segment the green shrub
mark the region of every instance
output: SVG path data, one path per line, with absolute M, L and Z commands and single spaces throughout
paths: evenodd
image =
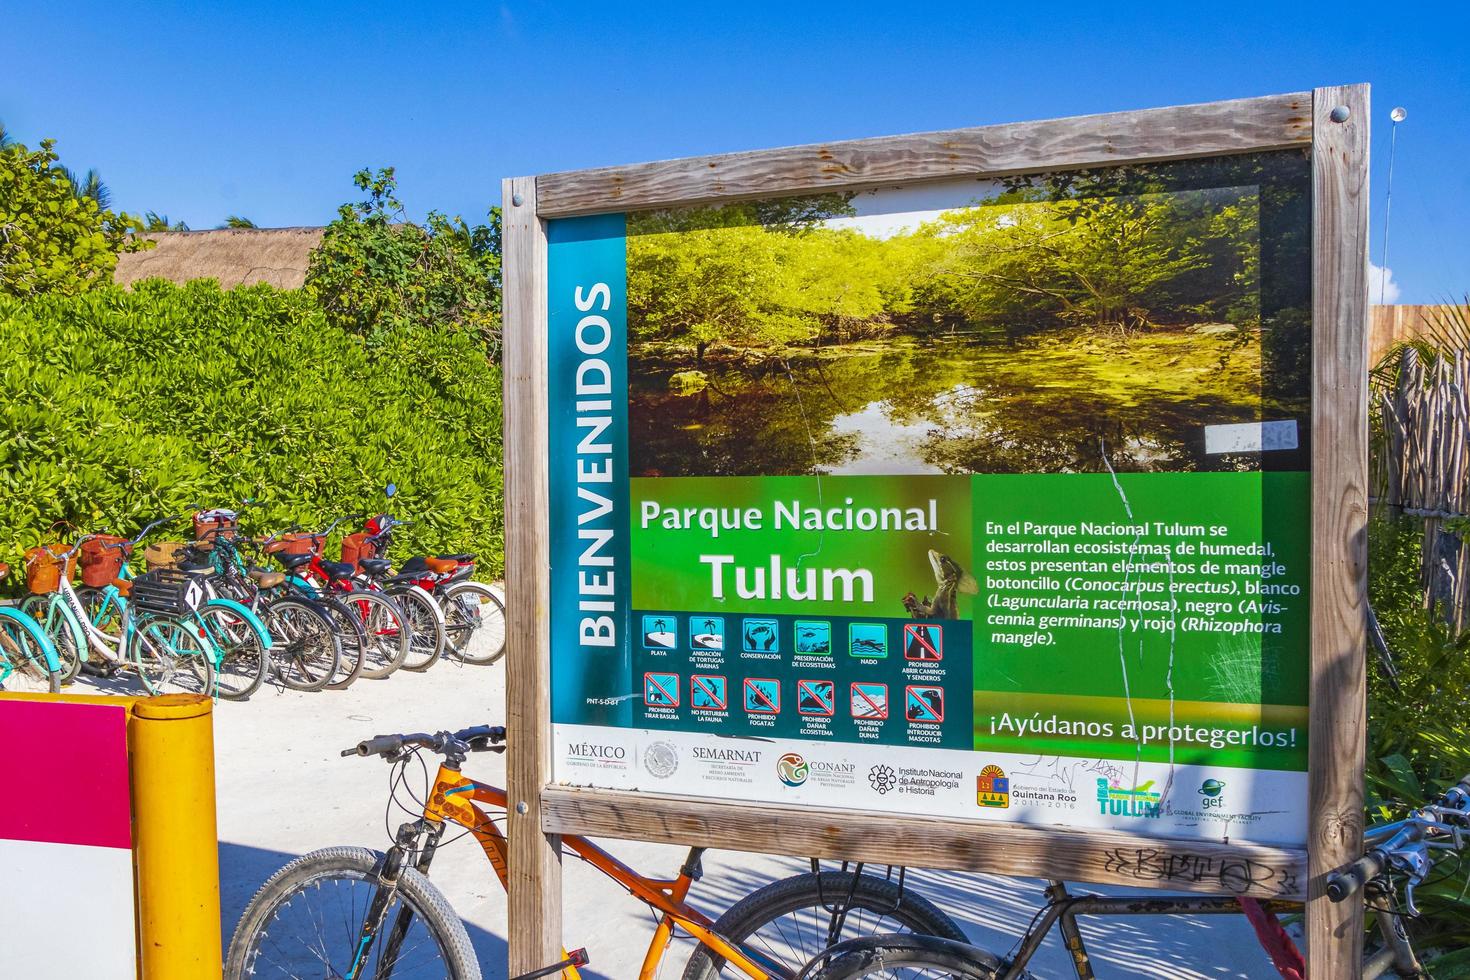
M 53 536 L 52 521 L 131 534 L 149 520 L 195 503 L 222 506 L 255 496 L 263 505 L 249 513 L 247 528 L 277 529 L 294 521 L 317 530 L 347 512 L 386 509 L 382 488 L 390 480 L 400 488 L 390 510 L 417 523 L 399 533 L 394 552 L 400 559 L 421 550 L 476 552 L 489 575 L 502 570 L 501 377 L 473 331 L 398 325 L 362 339 L 330 324 L 304 291 L 279 291 L 263 285 L 223 292 L 210 280 L 178 287 L 154 279 L 129 292 L 113 286 L 83 294 L 19 300 L 0 296 L 0 367 L 7 397 L 0 405 L 0 559 L 14 560 L 21 550 Z
M 1441 617 L 1424 609 L 1418 574 L 1423 525 L 1416 519 L 1376 516 L 1370 523 L 1370 598 L 1391 649 L 1397 671 L 1397 690 L 1380 666 L 1370 660 L 1367 762 L 1368 819 L 1374 821 L 1397 818 L 1470 773 L 1470 636 L 1456 636 Z M 1467 868 L 1452 860 L 1443 862 L 1433 879 L 1416 893 L 1425 917 L 1409 925 L 1422 949 L 1437 949 L 1464 959 L 1453 951 L 1470 947 L 1470 907 L 1465 904 Z M 1443 959 L 1435 965 L 1434 976 L 1470 976 L 1470 963 Z

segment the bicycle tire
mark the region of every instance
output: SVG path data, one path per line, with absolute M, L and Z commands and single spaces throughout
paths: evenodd
M 252 625 L 230 609 L 205 603 L 192 613 L 219 653 L 219 662 L 213 664 L 215 691 L 221 699 L 236 701 L 246 701 L 261 687 L 271 666 L 269 657 Z M 202 680 L 206 680 L 197 664 L 191 662 L 190 666 Z
M 864 978 L 893 978 L 896 970 L 935 970 L 933 974 L 912 974 L 914 978 L 928 977 L 958 980 L 993 980 L 1001 974 L 1003 965 L 993 954 L 965 943 L 932 936 L 901 934 L 867 937 L 840 944 L 808 965 L 799 976 L 799 980 L 860 980 Z
M 365 590 L 354 590 L 340 595 L 340 599 L 347 605 L 364 630 L 367 641 L 363 654 L 362 678 L 384 679 L 399 669 L 408 653 L 410 638 L 404 614 L 394 599 L 384 593 Z
M 460 582 L 444 588 L 442 604 L 445 612 L 446 628 L 446 653 L 466 664 L 489 666 L 497 662 L 503 657 L 506 647 L 505 616 L 504 602 L 492 588 L 480 582 Z M 477 637 L 488 639 L 482 646 L 476 643 Z M 478 598 L 469 600 L 471 594 Z
M 408 619 L 411 637 L 408 652 L 400 666 L 404 671 L 423 672 L 433 666 L 441 657 L 446 645 L 445 616 L 437 601 L 420 587 L 412 586 L 405 588 L 396 588 L 387 590 Z
M 267 937 L 267 930 L 296 895 L 307 894 L 309 889 L 320 895 L 323 885 L 338 881 L 360 881 L 368 888 L 382 855 L 362 847 L 338 846 L 318 850 L 295 859 L 277 871 L 257 891 L 245 909 L 231 939 L 225 961 L 224 980 L 258 980 L 278 975 L 269 971 L 269 964 L 262 964 L 260 942 Z M 404 867 L 398 880 L 399 893 L 428 930 L 446 964 L 445 980 L 481 980 L 481 974 L 468 934 L 446 898 L 428 879 L 411 867 Z M 357 936 L 347 935 L 345 945 L 346 962 L 321 964 L 321 956 L 334 957 L 336 949 L 323 948 L 311 954 L 318 969 L 324 964 L 333 976 L 348 976 Z M 277 945 L 286 937 L 277 935 L 270 940 Z M 349 927 L 356 925 L 344 917 Z
M 144 616 L 133 621 L 126 657 L 137 671 L 140 682 L 148 693 L 154 695 L 169 693 L 201 693 L 211 696 L 215 694 L 213 662 L 200 645 L 196 632 L 173 616 Z M 191 646 L 192 650 L 182 649 Z
M 76 636 L 68 620 L 69 613 L 61 602 L 53 602 L 53 594 L 27 596 L 18 606 L 19 610 L 38 624 L 51 640 L 56 651 L 61 670 L 59 674 L 61 685 L 67 685 L 73 682 L 81 671 L 82 655 L 77 643 Z
M 833 871 L 795 875 L 760 888 L 730 907 L 715 923 L 714 930 L 728 940 L 743 944 L 764 927 L 800 910 L 811 910 L 816 921 L 828 916 L 827 908 L 849 897 L 848 908 L 883 915 L 912 931 L 962 941 L 966 936 L 949 916 L 907 884 L 901 891 L 896 881 L 866 873 L 859 876 L 851 872 Z M 693 951 L 683 974 L 683 980 L 714 980 L 722 976 L 744 976 L 724 971 L 726 960 L 702 944 Z M 823 951 L 824 945 L 799 952 L 800 960 L 786 964 L 793 972 Z M 859 914 L 852 924 L 861 929 L 863 917 Z M 825 940 L 825 931 L 808 930 L 815 940 L 819 931 Z M 777 926 L 783 937 L 789 942 L 789 932 Z M 791 930 L 800 936 L 807 934 L 798 928 Z
M 30 625 L 9 616 L 0 616 L 0 691 L 26 693 L 45 693 L 58 694 L 61 689 L 61 671 L 51 669 L 44 659 L 44 648 L 31 633 L 32 629 L 39 631 L 41 627 L 32 620 Z
M 285 595 L 264 604 L 262 611 L 274 641 L 270 665 L 272 675 L 290 690 L 309 692 L 321 690 L 330 682 L 340 661 L 340 641 L 330 617 L 319 609 L 314 601 Z
M 364 628 L 346 605 L 334 595 L 326 594 L 311 600 L 330 619 L 339 647 L 338 667 L 332 678 L 325 686 L 325 690 L 345 690 L 362 675 L 367 640 Z

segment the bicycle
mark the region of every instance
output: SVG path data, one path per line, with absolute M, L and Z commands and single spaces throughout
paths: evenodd
M 427 591 L 442 607 L 446 640 L 445 652 L 464 663 L 476 665 L 490 665 L 498 662 L 505 652 L 505 608 L 500 596 L 486 584 L 469 580 L 475 565 L 475 555 L 459 554 L 409 557 L 389 581 L 398 580 L 412 583 Z M 382 512 L 365 523 L 363 531 L 343 541 L 343 561 L 358 564 L 366 578 L 380 582 L 391 575 L 391 564 L 385 557 L 395 530 L 413 524 Z
M 19 609 L 0 605 L 0 691 L 20 693 L 60 693 L 62 668 L 55 646 L 40 625 Z M 0 562 L 0 580 L 7 578 L 10 572 L 10 566 Z
M 1024 969 L 1054 925 L 1058 925 L 1079 980 L 1090 980 L 1094 973 L 1076 920 L 1077 916 L 1246 914 L 1282 977 L 1302 976 L 1305 969 L 1304 959 L 1276 918 L 1277 913 L 1301 912 L 1301 903 L 1218 896 L 1161 896 L 1146 898 L 1115 898 L 1093 895 L 1071 895 L 1063 882 L 1051 880 L 1047 889 L 1047 902 L 1019 942 L 1016 955 L 1003 958 L 951 938 L 917 935 L 865 937 L 835 945 L 819 954 L 800 973 L 801 980 L 855 980 L 873 977 L 950 977 L 959 980 L 1016 980 L 1032 976 Z M 1403 922 L 1418 915 L 1413 890 L 1429 876 L 1434 864 L 1431 851 L 1462 850 L 1470 840 L 1470 779 L 1468 775 L 1435 801 L 1413 811 L 1406 819 L 1370 828 L 1365 834 L 1366 855 L 1328 878 L 1327 895 L 1330 901 L 1341 902 L 1361 892 L 1366 907 L 1376 918 L 1378 942 L 1364 938 L 1363 976 L 1368 980 L 1391 972 L 1401 977 L 1426 977 Z M 1404 877 L 1404 900 L 1401 908 L 1392 876 Z
M 404 769 L 425 751 L 441 757 L 431 789 L 418 803 L 420 816 L 398 828 L 391 847 L 382 853 L 354 847 L 329 847 L 297 858 L 271 876 L 247 905 L 228 948 L 226 980 L 301 975 L 349 977 L 403 975 L 454 980 L 476 980 L 481 976 L 464 926 L 427 876 L 446 829 L 453 824 L 476 838 L 503 887 L 508 880 L 507 839 L 498 824 L 507 805 L 506 790 L 464 777 L 460 769 L 471 751 L 504 751 L 505 728 L 480 726 L 453 732 L 379 735 L 341 752 L 343 756 L 382 757 L 397 767 L 392 785 L 401 785 Z M 638 976 L 653 980 L 677 927 L 699 942 L 683 973 L 685 980 L 740 976 L 753 980 L 789 979 L 822 946 L 875 924 L 961 938 L 957 926 L 940 910 L 905 886 L 902 869 L 884 879 L 857 869 L 798 875 L 758 889 L 714 921 L 687 903 L 691 886 L 701 877 L 703 848 L 692 847 L 674 879 L 645 877 L 584 837 L 564 836 L 561 843 L 653 909 L 659 920 Z M 569 957 L 549 971 L 571 979 L 581 976 Z M 477 803 L 501 813 L 496 819 Z
M 363 642 L 360 659 L 361 676 L 372 679 L 385 678 L 398 669 L 408 654 L 411 638 L 406 615 L 399 604 L 389 595 L 358 588 L 352 579 L 355 570 L 350 565 L 322 560 L 321 551 L 327 534 L 334 528 L 335 524 L 326 531 L 314 534 L 303 533 L 300 525 L 293 525 L 265 539 L 261 549 L 281 565 L 292 589 L 312 598 L 335 597 L 347 606 L 355 623 L 361 628 Z

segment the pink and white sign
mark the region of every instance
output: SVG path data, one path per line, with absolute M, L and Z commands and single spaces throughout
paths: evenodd
M 136 974 L 134 885 L 128 755 L 126 737 L 127 708 L 105 704 L 0 700 L 0 863 L 0 922 L 6 923 L 0 949 L 0 977 L 55 978 L 134 978 Z

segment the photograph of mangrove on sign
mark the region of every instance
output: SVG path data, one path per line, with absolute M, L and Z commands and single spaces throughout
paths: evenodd
M 559 781 L 607 787 L 1288 844 L 1305 840 L 1310 559 L 1310 169 L 1304 153 L 1277 153 L 565 219 L 549 222 L 553 715 Z
M 631 462 L 633 475 L 861 474 L 1240 470 L 1260 468 L 1261 458 L 1219 431 L 1232 424 L 1295 420 L 1298 442 L 1307 412 L 1306 309 L 1263 308 L 1263 277 L 1290 271 L 1261 261 L 1284 243 L 1262 240 L 1262 180 L 1289 161 L 1269 156 L 1243 159 L 1222 173 L 1190 163 L 1076 175 L 1054 175 L 639 213 L 627 217 L 627 266 Z M 1201 176 L 1241 181 L 1199 187 Z

